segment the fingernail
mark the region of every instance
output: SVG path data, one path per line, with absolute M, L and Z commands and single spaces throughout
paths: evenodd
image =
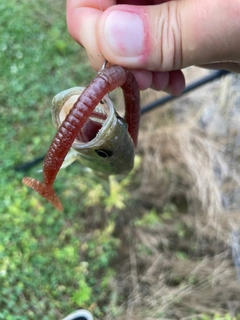
M 108 44 L 111 51 L 118 56 L 129 57 L 136 57 L 141 55 L 143 51 L 144 47 L 144 26 L 142 21 L 139 15 L 135 13 L 121 10 L 114 10 L 109 13 L 106 19 L 104 28 L 104 32 L 105 40 Z

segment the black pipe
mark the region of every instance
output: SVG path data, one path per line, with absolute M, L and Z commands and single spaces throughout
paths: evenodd
M 40 156 L 42 157 L 36 158 L 28 162 L 15 166 L 14 170 L 17 171 L 26 171 L 28 170 L 39 163 L 44 160 L 45 156 Z
M 229 71 L 222 70 L 211 73 L 210 75 L 206 76 L 191 84 L 187 86 L 181 95 L 181 96 L 172 96 L 170 95 L 154 101 L 141 109 L 141 115 L 142 115 L 152 110 L 162 106 L 166 103 L 170 101 L 174 100 L 189 92 L 201 86 L 219 78 L 229 73 Z

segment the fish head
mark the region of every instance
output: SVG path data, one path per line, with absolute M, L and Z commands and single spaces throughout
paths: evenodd
M 79 132 L 73 143 L 72 148 L 75 149 L 79 156 L 77 157 L 83 165 L 92 169 L 103 175 L 103 176 L 127 174 L 133 168 L 135 148 L 131 137 L 128 131 L 128 126 L 126 122 L 115 110 L 112 102 L 108 95 L 106 95 L 95 108 L 86 122 Z M 58 128 L 64 120 L 78 98 L 82 93 L 84 89 L 83 87 L 75 87 L 59 93 L 59 94 L 54 97 L 52 107 L 52 117 L 54 125 Z

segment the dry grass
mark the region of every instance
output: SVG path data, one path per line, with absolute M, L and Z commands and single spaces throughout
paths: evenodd
M 234 75 L 230 75 L 221 80 L 204 87 L 166 106 L 143 117 L 138 151 L 142 158 L 142 163 L 138 178 L 139 183 L 131 195 L 136 201 L 135 207 L 128 209 L 121 221 L 122 243 L 122 250 L 118 265 L 119 274 L 113 285 L 113 292 L 127 298 L 121 306 L 116 306 L 113 297 L 111 307 L 116 314 L 124 314 L 124 316 L 116 315 L 115 319 L 196 319 L 199 314 L 212 315 L 216 313 L 236 315 L 240 310 L 240 284 L 235 264 L 240 265 L 239 208 L 239 194 L 240 170 L 238 162 L 239 158 L 239 130 L 240 114 L 238 109 L 240 94 L 238 89 L 240 78 Z M 133 219 L 143 217 L 152 210 L 156 212 L 161 220 L 151 225 L 135 225 Z M 148 92 L 142 97 L 144 102 L 158 97 L 158 93 Z M 195 69 L 188 71 L 188 77 L 192 77 L 197 73 Z M 105 319 L 113 319 L 114 315 L 110 314 Z

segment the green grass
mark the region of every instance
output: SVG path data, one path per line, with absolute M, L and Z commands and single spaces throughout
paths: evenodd
M 112 236 L 114 229 L 114 219 L 99 223 L 105 209 L 102 203 L 105 192 L 98 183 L 87 174 L 81 171 L 77 165 L 60 173 L 55 187 L 63 201 L 66 209 L 64 213 L 58 212 L 31 190 L 22 185 L 21 180 L 25 174 L 14 170 L 17 165 L 44 154 L 55 132 L 52 124 L 50 109 L 52 97 L 61 90 L 77 85 L 86 85 L 94 75 L 89 67 L 80 48 L 68 35 L 65 20 L 65 5 L 46 0 L 39 2 L 28 0 L 23 1 L 9 0 L 0 4 L 1 23 L 0 28 L 0 117 L 1 121 L 0 132 L 0 172 L 1 176 L 0 187 L 0 319 L 8 320 L 27 319 L 58 319 L 77 308 L 84 307 L 94 309 L 95 315 L 101 315 L 103 306 L 109 295 L 108 285 L 115 272 L 109 267 L 109 263 L 114 256 L 120 242 Z M 36 171 L 40 166 L 29 171 L 27 175 L 42 177 Z M 89 194 L 87 190 L 93 190 L 97 186 L 97 190 Z M 94 225 L 90 228 L 85 226 L 91 222 Z M 94 205 L 94 219 L 91 220 Z

